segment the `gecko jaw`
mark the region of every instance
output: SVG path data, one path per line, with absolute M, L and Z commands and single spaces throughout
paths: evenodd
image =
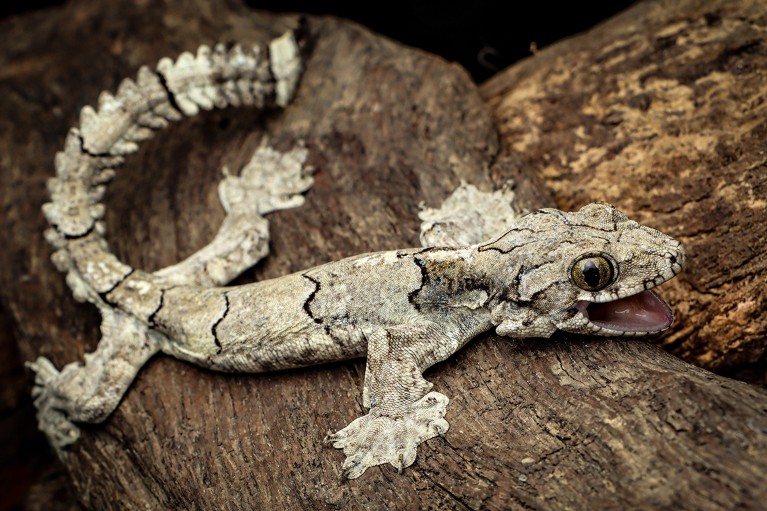
M 580 300 L 574 306 L 588 321 L 590 326 L 594 327 L 595 333 L 606 334 L 631 335 L 646 335 L 660 332 L 670 327 L 674 318 L 669 306 L 652 291 L 645 290 L 638 293 L 608 302 L 598 303 Z

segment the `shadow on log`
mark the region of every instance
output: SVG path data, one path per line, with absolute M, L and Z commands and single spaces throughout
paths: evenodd
M 362 361 L 256 376 L 216 374 L 158 356 L 142 372 L 120 407 L 105 424 L 89 427 L 64 460 L 77 499 L 87 508 L 256 509 L 369 509 L 644 508 L 717 509 L 761 506 L 767 496 L 767 391 L 690 366 L 646 342 L 564 337 L 521 342 L 486 335 L 426 375 L 450 399 L 450 432 L 421 446 L 416 464 L 399 475 L 389 466 L 372 469 L 355 482 L 340 481 L 341 453 L 321 444 L 322 437 L 361 414 Z M 473 84 L 461 68 L 374 35 L 353 24 L 328 18 L 309 18 L 315 43 L 296 101 L 282 114 L 258 119 L 247 110 L 229 110 L 186 120 L 160 133 L 125 163 L 107 198 L 108 239 L 117 255 L 136 267 L 155 269 L 184 258 L 212 237 L 223 215 L 214 193 L 221 166 L 241 167 L 266 133 L 279 149 L 303 138 L 318 172 L 304 207 L 271 215 L 273 255 L 240 281 L 269 278 L 356 253 L 417 245 L 418 203 L 437 205 L 464 179 L 488 190 L 514 177 L 519 198 L 527 209 L 550 204 L 535 177 L 522 173 L 536 162 L 498 141 L 493 121 Z M 0 192 L 7 249 L 0 253 L 0 310 L 8 312 L 24 359 L 47 355 L 59 366 L 82 357 L 98 339 L 97 315 L 90 306 L 75 303 L 61 277 L 48 261 L 49 252 L 40 234 L 46 225 L 38 208 L 45 200 L 43 181 L 52 174 L 52 159 L 81 108 L 145 64 L 217 40 L 267 41 L 295 22 L 295 18 L 256 14 L 235 3 L 114 4 L 93 0 L 10 20 L 2 27 L 8 38 L 0 80 Z M 671 293 L 679 309 L 697 274 Z M 489 96 L 509 94 L 513 85 L 494 90 L 492 83 L 484 89 Z M 655 203 L 636 187 L 632 204 Z M 580 118 L 566 106 L 552 105 L 558 116 Z M 665 228 L 672 217 L 663 217 L 648 224 Z M 46 507 L 39 488 L 34 506 Z M 656 55 L 656 67 L 664 68 L 663 54 Z M 552 184 L 560 202 L 563 186 Z M 686 233 L 683 223 L 670 233 Z

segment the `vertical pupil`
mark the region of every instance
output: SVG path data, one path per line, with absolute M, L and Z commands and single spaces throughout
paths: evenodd
M 593 288 L 599 286 L 600 282 L 600 270 L 593 260 L 589 260 L 584 262 L 582 272 L 585 281 L 588 286 Z

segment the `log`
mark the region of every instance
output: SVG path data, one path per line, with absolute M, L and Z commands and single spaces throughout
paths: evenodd
M 560 335 L 551 340 L 514 341 L 487 334 L 426 374 L 438 390 L 451 397 L 448 413 L 451 431 L 420 446 L 416 464 L 399 474 L 388 465 L 371 469 L 354 482 L 339 479 L 343 454 L 322 444 L 322 438 L 360 415 L 363 360 L 263 375 L 217 375 L 166 357 L 157 357 L 143 370 L 116 412 L 104 424 L 89 426 L 63 459 L 77 501 L 87 509 L 165 508 L 170 509 L 496 509 L 635 508 L 724 509 L 761 506 L 767 496 L 767 391 L 687 364 L 644 341 L 582 338 Z M 460 67 L 385 39 L 351 23 L 327 17 L 308 18 L 314 44 L 296 100 L 284 112 L 259 118 L 246 109 L 215 112 L 186 120 L 158 134 L 127 161 L 107 196 L 107 236 L 118 257 L 141 269 L 158 269 L 191 254 L 213 236 L 223 215 L 214 193 L 222 165 L 238 169 L 266 134 L 274 147 L 286 148 L 304 139 L 317 174 L 305 206 L 271 215 L 272 255 L 237 282 L 269 278 L 357 253 L 417 245 L 419 202 L 436 206 L 464 179 L 488 190 L 514 177 L 522 207 L 547 206 L 547 195 L 523 155 L 499 142 L 492 119 L 475 86 Z M 0 107 L 0 185 L 6 248 L 0 255 L 0 308 L 12 322 L 22 359 L 48 355 L 59 367 L 93 349 L 98 336 L 98 316 L 91 306 L 74 302 L 61 276 L 48 261 L 50 250 L 39 235 L 46 225 L 38 207 L 46 200 L 42 183 L 52 172 L 52 159 L 81 108 L 144 64 L 218 40 L 265 42 L 296 23 L 295 17 L 255 13 L 234 2 L 130 3 L 83 0 L 5 22 Z M 44 487 L 37 487 L 32 505 L 44 508 Z
M 691 255 L 684 275 L 669 285 L 664 293 L 677 313 L 677 326 L 659 342 L 664 348 L 687 361 L 716 372 L 758 384 L 767 385 L 767 215 L 765 157 L 767 99 L 767 46 L 758 21 L 767 16 L 767 3 L 752 0 L 642 2 L 585 35 L 562 42 L 495 76 L 481 87 L 508 151 L 521 160 L 522 167 L 547 182 L 560 208 L 571 209 L 598 199 L 618 204 L 628 215 L 681 239 Z

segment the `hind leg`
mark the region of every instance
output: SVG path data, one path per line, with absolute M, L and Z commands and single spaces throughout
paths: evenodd
M 219 197 L 226 212 L 226 216 L 214 240 L 205 247 L 180 263 L 157 271 L 154 275 L 170 285 L 220 286 L 226 284 L 267 255 L 269 238 L 268 222 L 263 216 L 272 211 L 297 207 L 304 203 L 303 194 L 314 183 L 309 170 L 304 165 L 307 155 L 306 149 L 299 146 L 285 153 L 281 153 L 262 143 L 238 177 L 231 175 L 224 169 L 225 176 L 218 188 Z
M 41 357 L 27 365 L 36 372 L 33 394 L 39 426 L 54 446 L 59 449 L 75 442 L 79 436 L 79 429 L 74 422 L 98 423 L 106 419 L 116 408 L 138 372 L 147 360 L 159 351 L 159 339 L 156 334 L 148 332 L 147 328 L 131 317 L 119 312 L 105 309 L 101 328 L 102 337 L 95 352 L 85 355 L 85 363 L 70 363 L 59 372 L 48 359 Z

